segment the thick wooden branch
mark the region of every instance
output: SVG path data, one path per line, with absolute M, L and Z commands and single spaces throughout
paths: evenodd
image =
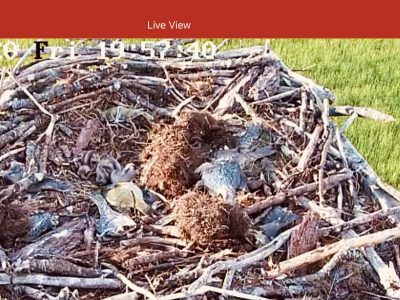
M 118 279 L 104 278 L 83 278 L 77 277 L 55 276 L 49 276 L 41 274 L 13 275 L 11 276 L 7 274 L 0 273 L 0 285 L 7 285 L 11 284 L 18 285 L 38 285 L 60 287 L 80 288 L 85 289 L 122 289 L 122 284 Z
M 352 116 L 355 112 L 358 116 L 375 120 L 387 122 L 392 122 L 396 120 L 393 116 L 386 114 L 371 108 L 366 107 L 344 106 L 337 106 L 335 107 L 330 107 L 329 111 L 329 115 L 332 116 Z
M 291 271 L 326 258 L 338 252 L 370 246 L 390 241 L 394 239 L 400 238 L 400 227 L 393 228 L 362 236 L 343 240 L 326 246 L 320 247 L 316 249 L 295 257 L 279 263 L 276 269 L 268 272 L 268 275 L 272 277 L 276 277 L 280 275 L 285 274 Z
M 319 182 L 315 182 L 294 188 L 286 191 L 277 195 L 269 197 L 265 200 L 256 203 L 252 205 L 245 208 L 246 213 L 253 214 L 258 212 L 268 207 L 279 204 L 283 202 L 290 197 L 299 196 L 307 193 L 314 192 L 319 189 Z M 354 173 L 350 171 L 346 171 L 345 173 L 339 173 L 335 175 L 332 175 L 324 179 L 324 191 L 328 190 L 336 186 L 341 182 L 347 180 L 351 178 Z

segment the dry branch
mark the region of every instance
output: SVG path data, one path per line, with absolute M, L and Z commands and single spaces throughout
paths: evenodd
M 329 111 L 329 115 L 332 116 L 343 116 L 345 115 L 350 116 L 354 114 L 358 114 L 357 115 L 365 118 L 369 118 L 375 120 L 387 122 L 392 122 L 396 119 L 392 116 L 381 112 L 371 108 L 364 107 L 342 106 L 336 106 L 334 107 L 330 107 Z
M 268 273 L 269 276 L 274 277 L 284 274 L 296 269 L 313 263 L 323 259 L 339 252 L 370 246 L 390 241 L 394 239 L 400 238 L 400 228 L 396 227 L 394 228 L 385 230 L 363 236 L 347 239 L 325 246 L 321 247 L 279 263 L 276 269 Z

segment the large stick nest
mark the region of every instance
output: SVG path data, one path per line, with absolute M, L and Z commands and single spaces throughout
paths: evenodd
M 398 192 L 381 181 L 371 168 L 329 118 L 333 114 L 348 114 L 390 119 L 387 115 L 362 108 L 332 108 L 334 97 L 329 90 L 288 69 L 273 51 L 262 46 L 219 52 L 213 60 L 176 58 L 176 45 L 189 41 L 174 40 L 165 60 L 150 58 L 134 46 L 129 46 L 123 58 L 113 58 L 120 54 L 107 49 L 108 60 L 99 59 L 95 48 L 89 46 L 79 47 L 76 58 L 69 58 L 67 52 L 54 59 L 25 64 L 23 52 L 17 70 L 4 73 L 0 91 L 0 296 L 36 299 L 130 299 L 134 297 L 173 299 L 204 294 L 212 299 L 220 293 L 230 297 L 252 299 L 277 299 L 302 297 L 338 299 L 375 299 L 379 296 L 400 297 L 399 265 Z M 98 200 L 100 193 L 109 201 L 105 204 Z M 125 285 L 132 293 L 124 294 Z

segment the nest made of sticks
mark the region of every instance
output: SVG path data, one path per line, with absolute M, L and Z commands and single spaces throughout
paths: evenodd
M 118 54 L 108 48 L 106 53 L 111 59 L 99 59 L 95 49 L 89 45 L 80 47 L 74 59 L 62 54 L 55 60 L 43 60 L 24 65 L 25 51 L 15 71 L 4 74 L 0 89 L 0 295 L 41 299 L 124 299 L 135 296 L 153 299 L 174 299 L 205 294 L 208 298 L 218 294 L 245 299 L 276 299 L 308 296 L 335 299 L 350 299 L 400 296 L 399 262 L 400 258 L 397 241 L 400 236 L 399 193 L 382 181 L 330 119 L 330 115 L 351 115 L 347 127 L 357 115 L 391 122 L 392 117 L 373 110 L 359 107 L 330 107 L 335 97 L 329 90 L 287 68 L 273 51 L 262 46 L 218 52 L 213 60 L 177 58 L 174 46 L 191 41 L 173 40 L 171 49 L 164 60 L 147 57 L 138 47 L 129 46 L 123 59 L 114 59 Z M 90 193 L 100 190 L 98 169 L 103 159 L 136 167 L 131 179 L 143 190 L 158 195 L 152 216 L 144 216 L 134 210 L 123 212 L 138 225 L 119 236 L 100 237 L 96 235 L 99 212 L 89 198 Z M 246 179 L 246 190 L 235 192 L 235 202 L 228 202 L 201 185 L 202 173 L 196 170 L 205 163 L 213 165 L 217 152 L 235 150 L 232 160 L 239 165 Z M 48 212 L 56 217 L 47 232 L 31 233 L 34 217 Z M 261 128 L 254 147 L 243 149 L 252 126 Z M 263 147 L 269 147 L 271 154 L 267 157 L 255 155 Z M 124 285 L 133 292 L 123 295 Z

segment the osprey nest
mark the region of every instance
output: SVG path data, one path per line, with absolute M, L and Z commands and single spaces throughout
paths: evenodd
M 171 47 L 163 60 L 148 56 L 136 45 L 127 45 L 123 59 L 110 47 L 106 48 L 107 59 L 99 59 L 98 50 L 88 43 L 76 49 L 77 57 L 71 58 L 67 49 L 56 58 L 25 62 L 31 50 L 20 53 L 20 60 L 12 71 L 3 69 L 0 90 L 0 296 L 10 299 L 215 299 L 219 297 L 245 299 L 374 299 L 382 297 L 400 298 L 400 223 L 399 192 L 383 182 L 342 133 L 357 116 L 392 122 L 392 117 L 369 108 L 332 105 L 334 97 L 330 91 L 288 68 L 273 51 L 262 46 L 218 52 L 213 59 L 177 58 L 177 46 L 192 41 L 171 39 Z M 330 116 L 350 116 L 339 130 Z M 160 51 L 156 42 L 154 52 Z

